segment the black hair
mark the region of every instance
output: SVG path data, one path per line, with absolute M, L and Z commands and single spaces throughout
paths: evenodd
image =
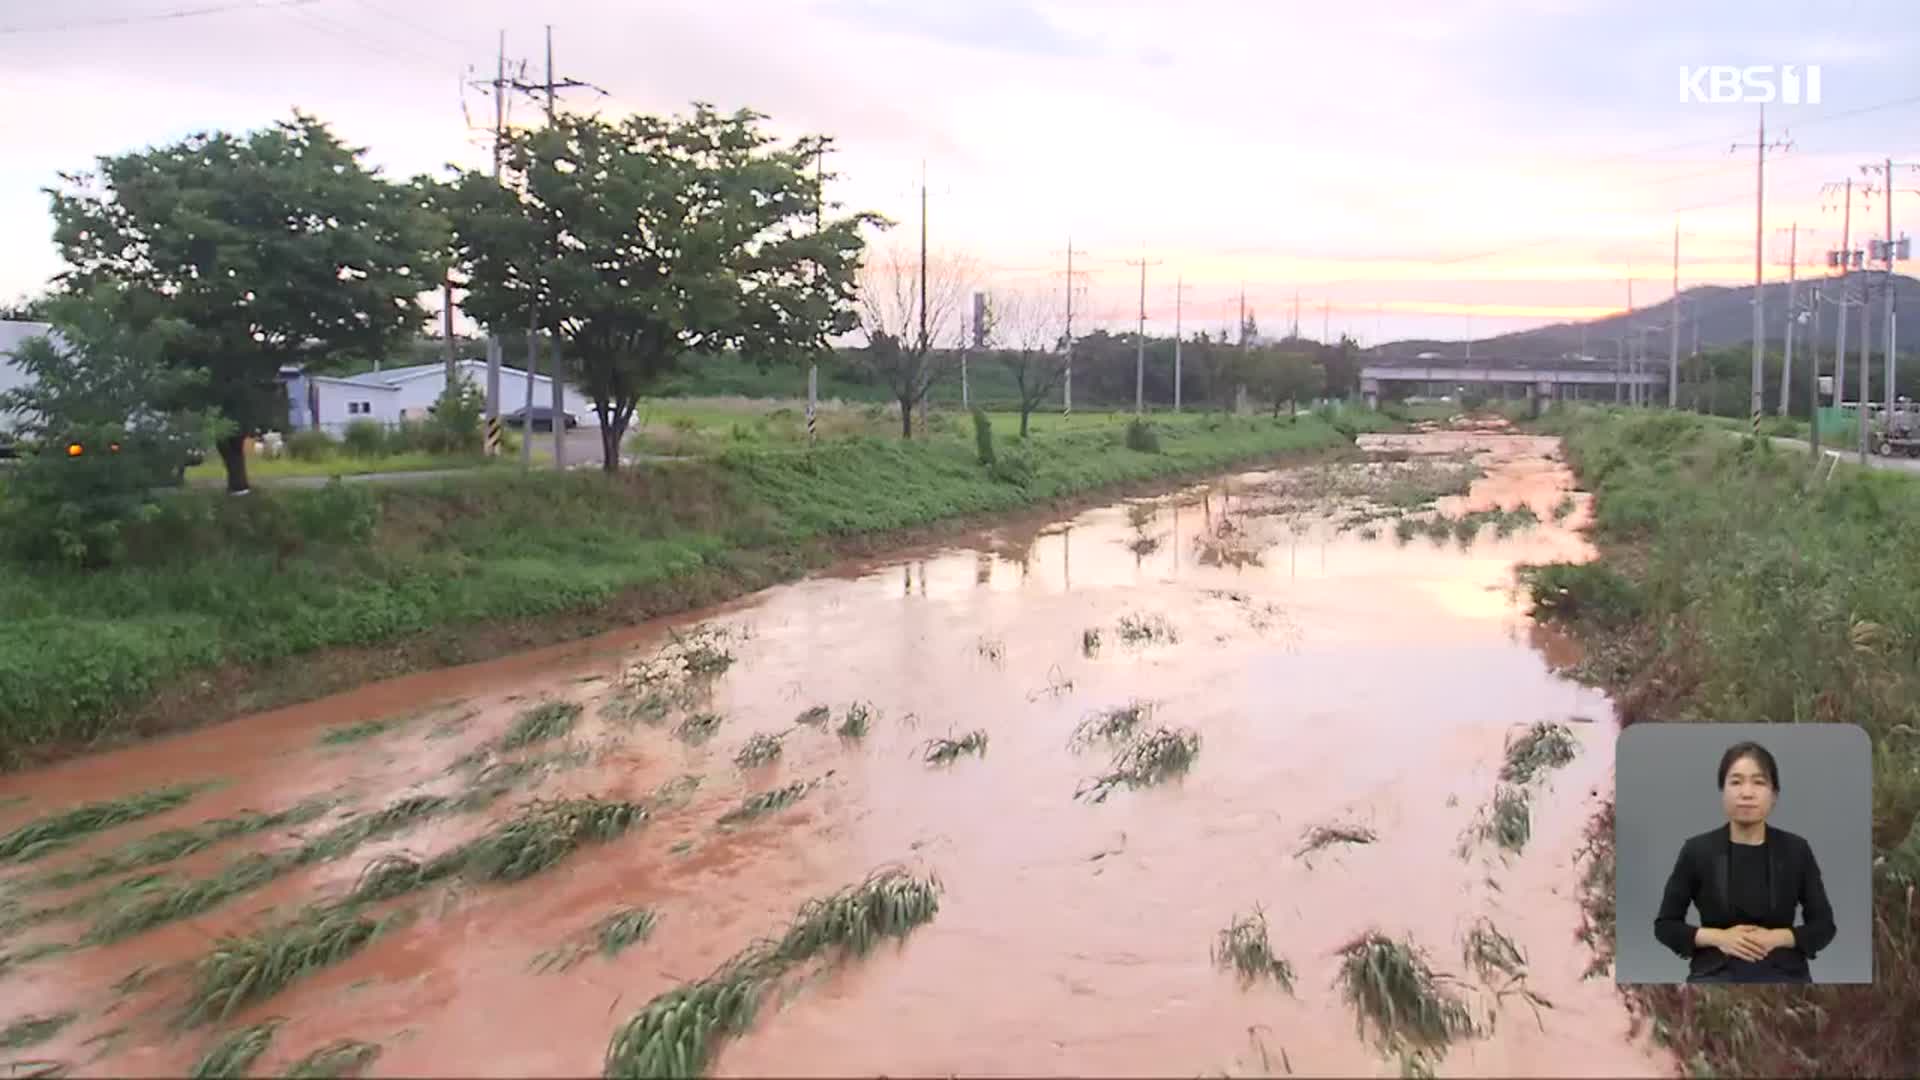
M 1724 788 L 1727 775 L 1734 763 L 1744 758 L 1749 758 L 1756 762 L 1765 774 L 1773 790 L 1777 793 L 1781 790 L 1778 768 L 1775 758 L 1764 746 L 1752 741 L 1743 741 L 1732 745 L 1725 752 L 1720 760 L 1717 776 L 1719 787 Z

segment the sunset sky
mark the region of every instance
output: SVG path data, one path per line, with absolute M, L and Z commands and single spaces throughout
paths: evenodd
M 1679 102 L 1681 65 L 1820 64 L 1822 104 L 1768 107 L 1768 136 L 1794 142 L 1767 164 L 1768 278 L 1786 277 L 1786 226 L 1799 221 L 1804 274 L 1839 237 L 1839 206 L 1820 189 L 1884 157 L 1920 164 L 1920 26 L 1913 0 L 1373 0 L 1357 3 L 1089 0 L 555 0 L 537 5 L 479 0 L 322 0 L 227 10 L 223 0 L 0 0 L 0 298 L 34 290 L 59 269 L 42 187 L 95 158 L 213 128 L 252 129 L 301 109 L 317 114 L 393 176 L 483 164 L 491 98 L 462 82 L 492 76 L 498 32 L 539 77 L 544 23 L 553 24 L 557 72 L 606 89 L 566 95 L 567 108 L 673 113 L 695 100 L 762 111 L 783 135 L 817 130 L 837 138 L 830 197 L 902 223 L 882 244 L 914 242 L 924 161 L 933 246 L 977 259 L 989 288 L 1063 288 L 1068 237 L 1078 252 L 1088 324 L 1132 328 L 1144 255 L 1150 329 L 1172 330 L 1176 276 L 1185 278 L 1185 326 L 1217 329 L 1232 320 L 1242 283 L 1264 331 L 1283 330 L 1298 290 L 1304 332 L 1349 331 L 1369 343 L 1392 338 L 1480 336 L 1624 308 L 1631 276 L 1636 304 L 1670 295 L 1672 229 L 1680 227 L 1682 284 L 1753 280 L 1754 156 L 1756 105 Z M 1894 232 L 1920 231 L 1920 193 L 1896 193 Z M 1884 231 L 1883 204 L 1874 200 L 1866 233 Z M 535 106 L 520 99 L 513 119 L 536 122 Z M 1905 171 L 1896 185 L 1920 190 L 1920 170 Z

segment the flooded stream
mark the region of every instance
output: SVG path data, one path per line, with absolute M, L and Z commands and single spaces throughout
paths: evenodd
M 476 770 L 458 766 L 530 705 L 553 698 L 585 707 L 543 772 L 486 810 L 435 816 L 336 859 L 297 866 L 200 913 L 0 972 L 0 1024 L 20 1015 L 76 1014 L 56 1035 L 0 1059 L 59 1061 L 78 1075 L 182 1075 L 221 1033 L 274 1017 L 283 1020 L 253 1072 L 265 1076 L 337 1038 L 379 1045 L 369 1075 L 598 1075 L 613 1030 L 653 997 L 783 928 L 798 906 L 896 862 L 937 876 L 944 888 L 936 917 L 904 939 L 800 982 L 718 1050 L 714 1075 L 1398 1075 L 1401 1063 L 1361 1036 L 1338 983 L 1339 948 L 1370 928 L 1419 943 L 1479 1012 L 1489 1007 L 1462 959 L 1461 935 L 1484 915 L 1525 951 L 1527 984 L 1550 1008 L 1505 999 L 1490 1032 L 1456 1041 L 1437 1063 L 1439 1075 L 1667 1075 L 1667 1063 L 1635 1039 L 1609 976 L 1584 979 L 1574 856 L 1610 769 L 1615 727 L 1607 698 L 1561 677 L 1570 646 L 1533 626 L 1513 585 L 1515 563 L 1583 557 L 1584 495 L 1564 505 L 1572 480 L 1551 439 L 1477 433 L 1366 437 L 1362 445 L 1408 462 L 1239 475 L 1158 499 L 1116 504 L 1063 520 L 1030 520 L 776 588 L 720 608 L 534 654 L 403 679 L 6 779 L 0 832 L 65 806 L 196 780 L 214 783 L 179 807 L 104 832 L 5 874 L 10 889 L 164 829 L 327 798 L 325 816 L 232 838 L 143 871 L 183 880 L 216 874 L 246 853 L 281 851 L 410 793 L 458 793 Z M 699 785 L 640 825 L 513 885 L 452 881 L 399 899 L 413 919 L 218 1024 L 176 1028 L 190 972 L 221 935 L 243 934 L 350 889 L 376 855 L 446 851 L 534 796 L 641 800 L 689 774 Z M 1351 492 L 1358 473 L 1469 458 L 1486 473 L 1440 512 L 1529 508 L 1538 523 L 1493 522 L 1468 538 L 1402 534 Z M 1149 726 L 1192 729 L 1201 743 L 1185 775 L 1092 800 L 1075 793 L 1109 767 L 1110 749 L 1069 745 L 1089 713 L 1150 702 Z M 1494 792 L 1509 735 L 1540 720 L 1567 724 L 1581 752 L 1535 786 L 1530 837 L 1518 854 L 1460 842 Z M 606 715 L 624 672 L 691 627 L 718 628 L 731 664 L 661 716 L 628 723 Z M 1293 994 L 1268 981 L 1245 985 L 1209 955 L 1222 928 L 1258 908 L 1296 980 Z M 632 905 L 658 917 L 650 936 L 618 953 L 543 972 L 535 961 Z M 747 795 L 813 779 L 820 783 L 783 810 L 724 828 L 715 823 Z M 932 766 L 921 759 L 927 739 L 985 732 L 985 752 Z M 0 949 L 80 939 L 85 916 L 26 928 Z M 1299 855 L 1307 829 L 1336 823 L 1376 838 Z M 782 736 L 775 761 L 744 769 L 733 759 L 756 732 Z M 871 732 L 857 740 L 831 731 L 855 702 L 872 703 Z M 675 724 L 696 712 L 721 718 L 704 743 L 674 738 Z M 96 891 L 127 874 L 23 897 L 35 904 Z M 356 739 L 326 733 L 381 719 L 401 722 Z M 827 726 L 795 721 L 815 705 L 831 709 Z

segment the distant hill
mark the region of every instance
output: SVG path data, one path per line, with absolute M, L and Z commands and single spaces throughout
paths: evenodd
M 1587 354 L 1611 360 L 1617 343 L 1631 330 L 1647 329 L 1647 352 L 1664 356 L 1668 347 L 1668 329 L 1672 300 L 1632 312 L 1584 322 L 1567 322 L 1472 341 L 1473 360 L 1493 362 L 1535 360 L 1580 352 L 1583 342 Z M 1751 303 L 1754 287 L 1696 286 L 1680 293 L 1682 354 L 1691 354 L 1696 339 L 1701 350 L 1751 343 L 1752 335 Z M 1412 359 L 1422 352 L 1436 352 L 1450 359 L 1463 358 L 1467 346 L 1463 341 L 1413 340 L 1389 342 L 1365 351 L 1372 359 Z M 1920 348 L 1920 279 L 1898 274 L 1894 277 L 1896 307 L 1910 327 L 1899 338 L 1911 348 Z M 1783 341 L 1788 287 L 1786 282 L 1768 282 L 1764 288 L 1763 311 L 1767 341 Z M 1822 339 L 1830 343 L 1835 309 L 1831 301 L 1837 280 L 1818 277 L 1801 280 L 1798 291 L 1803 309 L 1808 305 L 1811 287 L 1824 287 L 1828 300 L 1822 315 Z M 1873 320 L 1875 349 L 1879 347 L 1883 323 L 1878 275 L 1873 278 Z M 1855 298 L 1857 302 L 1859 277 L 1855 278 Z M 1859 313 L 1855 307 L 1850 316 L 1857 321 Z

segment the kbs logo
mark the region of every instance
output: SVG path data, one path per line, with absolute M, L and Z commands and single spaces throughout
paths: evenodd
M 1751 66 L 1714 65 L 1680 68 L 1680 103 L 1800 104 L 1815 105 L 1821 103 L 1821 68 L 1817 65 L 1767 65 Z

